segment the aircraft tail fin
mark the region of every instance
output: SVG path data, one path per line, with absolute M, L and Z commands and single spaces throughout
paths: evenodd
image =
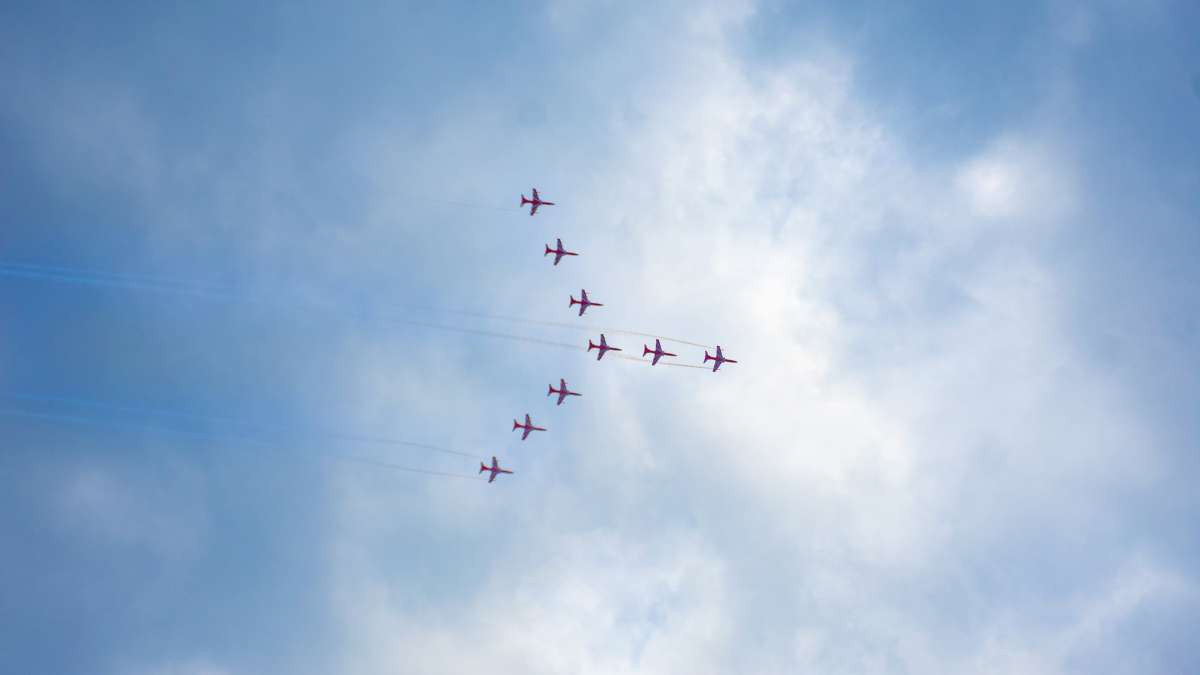
M 552 385 L 548 385 L 548 389 L 547 396 L 549 396 L 553 394 L 555 390 L 554 390 Z
M 482 461 L 480 465 L 479 473 L 481 473 L 488 470 L 488 468 Z

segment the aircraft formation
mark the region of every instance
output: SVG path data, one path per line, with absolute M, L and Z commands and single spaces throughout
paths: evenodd
M 581 289 L 578 301 L 572 293 L 569 297 L 568 309 L 579 305 L 578 317 L 583 317 L 589 308 L 605 305 L 590 299 L 586 289 Z M 546 243 L 543 256 L 554 255 L 553 266 L 557 267 L 564 257 L 580 255 L 566 249 L 561 238 L 556 238 L 554 249 Z M 521 196 L 520 207 L 530 206 L 529 216 L 534 216 L 542 206 L 555 206 L 554 202 L 543 200 L 537 189 L 532 188 L 532 199 Z M 656 366 L 663 357 L 677 358 L 678 354 L 664 351 L 660 338 L 655 338 L 655 345 L 652 350 L 644 343 L 642 356 L 652 355 L 651 366 Z M 548 385 L 547 397 L 557 395 L 556 406 L 561 406 L 569 396 L 583 396 L 578 392 L 569 391 L 565 378 L 560 378 L 559 388 L 555 389 L 553 384 Z M 608 345 L 605 333 L 600 333 L 599 345 L 588 339 L 587 352 L 597 351 L 596 360 L 600 361 L 609 351 L 622 352 L 622 348 Z M 713 362 L 712 372 L 717 372 L 722 364 L 738 362 L 725 356 L 719 345 L 714 348 L 717 355 L 713 356 L 705 349 L 702 365 Z M 512 430 L 522 429 L 521 441 L 525 441 L 533 431 L 548 431 L 543 427 L 534 426 L 530 413 L 525 413 L 523 424 L 514 418 Z M 497 458 L 493 455 L 491 467 L 481 461 L 479 473 L 490 472 L 488 483 L 494 482 L 498 474 L 513 474 L 513 470 L 501 468 Z M 638 360 L 636 357 L 622 357 Z
M 49 281 L 105 288 L 115 287 L 154 292 L 184 293 L 210 299 L 237 300 L 236 295 L 223 292 L 213 292 L 200 287 L 191 287 L 185 282 L 147 277 L 131 278 L 59 267 L 18 263 L 0 263 L 0 277 Z M 604 329 L 587 329 L 600 331 L 598 344 L 589 338 L 586 347 L 586 353 L 596 352 L 596 361 L 600 361 L 611 352 L 618 352 L 608 360 L 616 358 L 658 366 L 663 359 L 676 359 L 680 355 L 664 350 L 662 340 L 704 349 L 704 357 L 700 365 L 666 362 L 665 365 L 704 369 L 712 362 L 712 372 L 718 371 L 722 365 L 738 361 L 725 356 L 721 346 L 712 347 L 676 338 L 657 337 L 653 334 L 607 329 L 611 333 L 646 336 L 654 339 L 654 348 L 644 343 L 641 355 L 623 354 L 623 349 L 608 342 Z M 414 325 L 575 348 L 574 345 L 500 333 L 468 329 L 419 321 L 399 320 Z M 405 466 L 337 453 L 329 454 L 345 461 L 363 462 L 405 471 L 462 478 L 478 478 L 467 474 L 449 473 Z M 579 307 L 577 317 L 582 319 L 588 311 L 604 311 L 605 304 L 592 299 L 586 289 L 581 289 L 579 299 L 569 293 L 568 310 Z M 535 432 L 546 432 L 549 428 L 535 424 L 530 413 L 523 413 L 523 422 L 513 418 L 512 431 L 521 430 L 521 442 L 526 441 Z M 582 397 L 583 393 L 569 389 L 567 381 L 560 377 L 557 390 L 552 383 L 548 385 L 546 397 L 556 396 L 555 407 L 562 406 L 569 397 Z M 553 266 L 558 267 L 565 258 L 581 256 L 580 252 L 568 250 L 561 238 L 556 238 L 554 248 L 545 244 L 543 257 L 554 255 Z M 533 199 L 521 195 L 520 207 L 530 206 L 530 216 L 535 215 L 541 206 L 552 207 L 556 203 L 542 199 L 538 189 L 532 189 Z M 501 467 L 497 457 L 493 456 L 491 465 L 481 461 L 479 472 L 490 472 L 488 482 L 494 482 L 498 474 L 512 474 L 514 470 Z M 467 457 L 475 457 L 469 453 L 396 439 L 396 443 Z M 571 324 L 505 317 L 494 317 L 521 322 L 567 326 Z M 39 414 L 32 415 L 38 419 L 57 419 L 78 423 L 80 418 Z M 0 415 L 24 415 L 19 411 L 0 411 Z M 103 407 L 104 403 L 85 403 L 81 404 Z M 715 350 L 715 356 L 709 353 L 709 349 Z M 54 399 L 42 399 L 43 404 Z

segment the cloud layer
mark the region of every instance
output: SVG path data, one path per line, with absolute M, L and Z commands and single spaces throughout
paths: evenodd
M 983 113 L 994 89 L 965 87 L 949 56 L 983 58 L 899 10 L 856 26 L 857 16 L 796 16 L 773 4 L 656 5 L 628 15 L 611 6 L 575 3 L 466 21 L 451 10 L 381 10 L 373 21 L 312 11 L 248 17 L 272 57 L 250 57 L 242 78 L 178 62 L 182 78 L 214 92 L 201 117 L 184 117 L 161 81 L 103 66 L 179 53 L 174 39 L 81 66 L 43 64 L 23 41 L 6 41 L 25 101 L 0 108 L 56 212 L 6 205 L 14 256 L 203 281 L 316 312 L 266 311 L 259 305 L 9 285 L 3 293 L 17 314 L 4 330 L 4 387 L 61 390 L 194 412 L 194 443 L 143 432 L 126 439 L 19 426 L 7 465 L 6 541 L 16 572 L 1 593 L 26 621 L 0 642 L 25 668 L 119 673 L 394 672 L 630 673 L 1185 672 L 1198 661 L 1185 628 L 1197 619 L 1193 429 L 1195 277 L 1172 261 L 1189 247 L 1190 167 L 1149 140 L 1116 160 L 1099 149 L 1108 120 L 1087 112 L 1107 81 L 1089 79 L 1095 53 L 1167 17 L 1065 4 L 1006 13 L 1015 26 L 979 38 L 1021 54 L 997 87 L 1020 101 Z M 721 345 L 738 362 L 715 373 L 632 363 L 383 319 L 428 320 L 584 345 L 588 332 L 472 318 L 442 307 L 568 321 L 567 296 L 583 287 L 605 304 L 589 322 Z M 449 473 L 473 472 L 474 462 L 381 446 L 346 448 L 305 428 L 409 439 L 496 456 L 518 472 L 491 484 L 390 472 L 328 459 L 341 449 Z M 203 437 L 230 417 L 298 430 L 271 452 Z M 883 56 L 861 40 L 885 26 L 906 26 L 929 54 Z M 942 57 L 949 66 L 913 83 L 915 100 L 899 99 L 880 76 L 925 68 Z M 531 217 L 509 210 L 531 181 L 559 205 Z M 528 412 L 551 431 L 520 443 L 507 421 Z M 538 255 L 557 235 L 581 255 L 553 268 Z M 562 376 L 584 395 L 557 408 L 542 393 Z M 70 656 L 46 650 L 45 636 L 78 636 Z M 667 344 L 685 363 L 700 364 L 703 349 Z M 110 229 L 81 226 L 64 197 Z M 641 337 L 612 333 L 610 341 L 638 354 Z M 308 36 L 319 27 L 330 39 L 318 59 Z M 948 35 L 976 35 L 979 26 L 945 27 Z M 1116 222 L 1143 212 L 1142 230 Z M 1042 16 L 1049 28 L 1017 41 Z

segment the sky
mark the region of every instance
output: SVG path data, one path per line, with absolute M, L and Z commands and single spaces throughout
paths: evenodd
M 355 3 L 6 3 L 0 10 L 0 666 L 5 672 L 177 675 L 284 673 L 1179 673 L 1200 670 L 1194 627 L 1200 623 L 1200 383 L 1200 76 L 1199 7 L 1189 2 L 902 3 L 688 2 Z M 600 330 L 632 357 L 656 334 L 684 365 L 701 365 L 706 344 L 738 360 L 715 373 L 585 354 Z M 516 472 L 488 485 L 474 472 L 493 455 Z M 555 203 L 531 218 L 517 204 L 533 185 Z M 556 407 L 543 389 L 562 378 L 583 395 Z M 527 413 L 548 430 L 521 442 L 510 421 Z M 566 302 L 582 288 L 604 305 L 577 318 Z M 557 237 L 580 255 L 553 266 L 541 253 Z

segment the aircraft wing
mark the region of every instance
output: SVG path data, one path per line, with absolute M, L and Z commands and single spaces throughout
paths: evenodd
M 534 200 L 540 200 L 540 197 L 537 189 L 536 188 L 532 188 L 532 192 Z
M 554 266 L 557 266 L 559 263 L 564 254 L 561 252 L 556 252 L 556 257 L 554 262 Z
M 662 354 L 658 352 L 655 352 L 652 361 L 652 366 L 657 364 L 658 360 L 661 358 Z
M 495 479 L 498 472 L 493 471 L 490 476 L 489 480 L 487 481 L 490 483 L 494 482 Z
M 523 430 L 522 441 L 526 440 L 532 429 L 528 426 L 527 426 L 523 428 Z
M 530 215 L 533 216 L 536 212 L 540 204 L 536 202 L 534 202 L 531 208 Z M 536 193 L 535 195 L 535 200 L 536 198 Z

